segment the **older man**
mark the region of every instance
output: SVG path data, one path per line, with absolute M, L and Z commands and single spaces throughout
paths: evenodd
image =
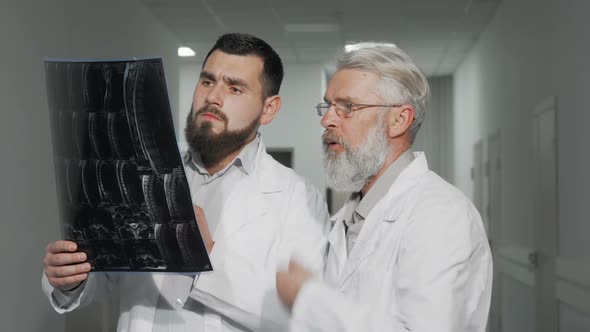
M 410 58 L 400 49 L 389 44 L 363 43 L 339 58 L 337 70 L 329 84 L 323 102 L 317 105 L 318 115 L 322 116 L 321 124 L 325 129 L 323 140 L 328 185 L 337 190 L 353 192 L 348 202 L 332 219 L 328 256 L 323 278 L 316 277 L 292 260 L 288 271 L 277 273 L 277 288 L 282 301 L 292 309 L 292 331 L 385 331 L 442 332 L 485 331 L 491 295 L 492 273 L 491 255 L 481 218 L 469 200 L 458 190 L 428 169 L 425 153 L 412 151 L 412 143 L 425 115 L 429 91 L 427 80 Z

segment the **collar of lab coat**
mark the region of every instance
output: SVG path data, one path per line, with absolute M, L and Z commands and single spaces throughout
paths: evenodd
M 414 152 L 415 159 L 400 175 L 394 183 L 389 189 L 386 195 L 378 202 L 368 215 L 365 221 L 362 229 L 348 258 L 346 256 L 346 243 L 344 231 L 343 219 L 346 208 L 353 202 L 348 202 L 330 219 L 334 225 L 328 237 L 334 260 L 333 260 L 336 270 L 338 288 L 343 284 L 367 257 L 371 255 L 379 244 L 379 224 L 383 222 L 395 222 L 398 218 L 407 197 L 405 194 L 423 175 L 429 171 L 426 158 L 423 152 Z

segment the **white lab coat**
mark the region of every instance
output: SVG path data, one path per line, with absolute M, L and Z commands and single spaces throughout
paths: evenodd
M 329 253 L 323 282 L 314 279 L 304 285 L 294 303 L 291 331 L 341 331 L 484 332 L 491 298 L 492 276 L 492 258 L 481 218 L 471 202 L 459 191 L 428 169 L 425 154 L 418 152 L 414 161 L 404 170 L 385 196 L 379 201 L 367 217 L 350 255 L 347 260 L 345 234 L 342 220 L 346 205 L 332 218 L 333 228 L 329 235 Z
M 214 271 L 200 274 L 190 297 L 249 329 L 256 330 L 273 330 L 285 328 L 288 320 L 288 313 L 276 296 L 275 277 L 277 266 L 286 266 L 290 257 L 294 255 L 305 262 L 310 269 L 321 271 L 327 243 L 326 236 L 329 226 L 327 222 L 329 217 L 325 202 L 319 192 L 291 170 L 281 165 L 266 153 L 262 140 L 257 152 L 255 171 L 244 179 L 236 183 L 228 197 L 213 238 L 215 244 L 210 256 Z M 53 289 L 43 276 L 43 288 L 55 310 L 61 313 L 68 312 L 104 296 L 108 296 L 114 282 L 120 282 L 120 313 L 117 331 L 151 331 L 156 305 L 164 278 L 164 274 L 148 273 L 90 273 L 89 278 L 78 291 L 69 294 Z M 206 323 L 207 331 L 218 331 L 233 330 L 228 324 L 219 324 L 213 327 Z

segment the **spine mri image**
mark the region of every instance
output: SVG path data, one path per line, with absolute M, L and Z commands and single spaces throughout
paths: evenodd
M 96 62 L 49 60 L 45 62 L 46 83 L 51 126 L 56 183 L 63 238 L 76 242 L 81 250 L 87 253 L 93 271 L 151 271 L 198 272 L 211 270 L 211 265 L 196 223 L 191 197 L 177 145 L 161 58 L 140 60 Z

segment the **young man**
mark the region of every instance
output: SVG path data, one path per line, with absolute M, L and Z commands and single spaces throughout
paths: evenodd
M 118 331 L 230 331 L 278 329 L 286 322 L 287 315 L 277 297 L 274 278 L 278 264 L 286 264 L 292 254 L 303 257 L 311 268 L 320 268 L 323 263 L 324 226 L 328 217 L 325 203 L 317 191 L 308 185 L 291 170 L 281 165 L 268 155 L 258 128 L 271 122 L 280 109 L 281 99 L 278 95 L 283 75 L 282 63 L 278 55 L 267 43 L 253 36 L 241 34 L 228 34 L 220 37 L 206 57 L 194 94 L 191 111 L 188 117 L 185 132 L 190 149 L 184 159 L 185 167 L 193 198 L 203 209 L 208 221 L 200 226 L 215 271 L 193 276 L 162 274 L 129 274 L 87 273 L 90 267 L 83 253 L 76 252 L 75 243 L 59 241 L 49 244 L 44 261 L 45 271 L 43 287 L 57 312 L 68 312 L 108 294 L 108 290 L 117 282 L 120 287 L 120 311 Z M 206 220 L 201 213 L 199 220 L 202 224 Z
M 476 209 L 462 193 L 428 169 L 424 152 L 412 152 L 411 146 L 425 114 L 429 91 L 427 79 L 401 49 L 386 44 L 364 43 L 339 58 L 337 70 L 327 88 L 324 102 L 317 105 L 318 115 L 322 116 L 321 124 L 325 129 L 323 137 L 327 183 L 334 189 L 353 192 L 351 198 L 331 220 L 333 226 L 328 238 L 330 244 L 323 282 L 312 277 L 312 273 L 293 261 L 286 272 L 277 272 L 277 288 L 282 301 L 292 308 L 292 331 L 379 331 L 448 332 L 485 331 L 491 296 L 492 274 L 491 255 L 482 221 Z

